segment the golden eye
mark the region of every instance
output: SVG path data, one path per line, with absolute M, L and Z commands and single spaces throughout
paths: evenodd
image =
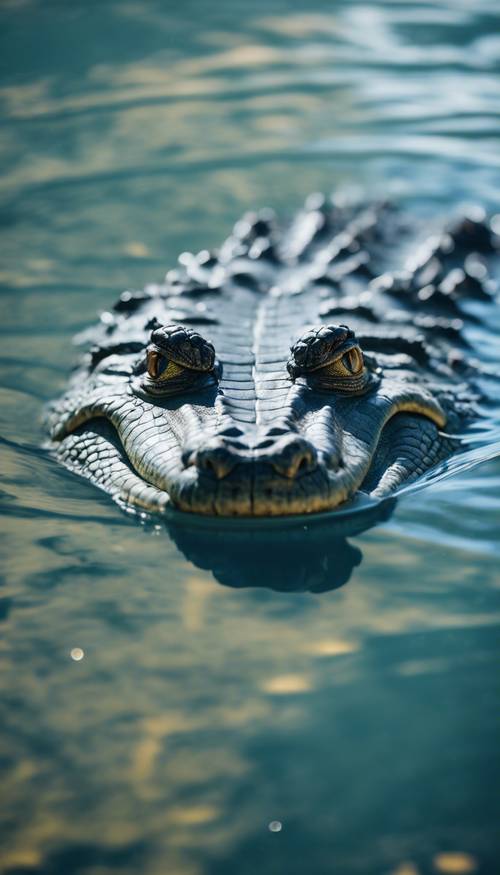
M 357 375 L 362 371 L 364 364 L 362 353 L 359 347 L 353 347 L 344 354 L 341 359 L 342 363 L 348 372 L 353 375 Z
M 186 369 L 155 350 L 149 350 L 147 353 L 146 364 L 148 375 L 155 380 L 166 381 L 182 373 Z
M 154 379 L 158 378 L 168 365 L 168 360 L 159 353 L 153 350 L 154 351 L 148 351 L 147 356 L 147 370 L 150 377 Z

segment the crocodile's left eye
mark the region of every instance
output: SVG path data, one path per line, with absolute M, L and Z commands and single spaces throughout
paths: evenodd
M 366 368 L 362 352 L 353 332 L 346 326 L 328 325 L 313 329 L 304 334 L 291 349 L 291 356 L 287 365 L 288 370 L 293 381 L 302 376 L 312 388 L 324 391 L 332 391 L 347 395 L 358 395 L 364 393 L 374 382 L 374 377 Z
M 146 357 L 143 361 L 143 376 L 140 382 L 140 390 L 148 395 L 161 396 L 172 395 L 202 387 L 216 382 L 216 370 L 215 353 L 213 345 L 194 330 L 178 325 L 157 326 L 152 332 L 149 345 L 146 351 Z

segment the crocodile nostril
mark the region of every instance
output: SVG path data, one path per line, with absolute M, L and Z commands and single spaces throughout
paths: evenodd
M 290 474 L 287 476 L 296 477 L 308 473 L 314 469 L 316 465 L 315 457 L 312 452 L 308 450 L 304 450 L 304 451 L 297 453 L 290 466 Z
M 204 457 L 206 458 L 200 459 L 201 463 L 200 467 L 205 470 L 210 472 L 217 476 L 218 466 L 215 460 L 209 457 Z
M 313 448 L 306 445 L 301 441 L 285 446 L 282 451 L 270 460 L 273 467 L 281 475 L 291 479 L 307 474 L 314 470 L 316 466 L 316 454 Z
M 265 440 L 255 446 L 254 452 L 249 452 L 247 447 L 242 445 L 241 450 L 237 448 L 237 442 L 232 441 L 230 445 L 223 443 L 218 437 L 208 441 L 206 445 L 184 453 L 183 460 L 186 468 L 195 467 L 202 476 L 220 480 L 228 476 L 236 466 L 240 466 L 248 472 L 255 465 L 266 465 L 272 467 L 276 473 L 290 480 L 306 475 L 315 469 L 317 464 L 317 455 L 313 445 L 298 435 L 288 440 L 278 442 Z
M 200 471 L 217 479 L 221 479 L 227 476 L 233 469 L 236 463 L 235 456 L 225 448 L 220 446 L 202 448 L 192 453 L 189 459 L 189 464 L 194 466 Z
M 297 468 L 297 474 L 304 473 L 308 470 L 311 464 L 312 460 L 310 454 L 305 454 L 301 460 Z

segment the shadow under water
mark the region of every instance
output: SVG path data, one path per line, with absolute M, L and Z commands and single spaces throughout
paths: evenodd
M 347 540 L 347 536 L 354 536 L 389 518 L 397 501 L 392 498 L 379 502 L 367 502 L 354 512 L 332 512 L 310 517 L 266 519 L 264 523 L 258 520 L 214 520 L 173 511 L 166 523 L 169 535 L 186 558 L 200 569 L 211 571 L 217 581 L 226 586 L 235 588 L 252 587 L 268 588 L 280 592 L 306 592 L 321 593 L 340 588 L 348 582 L 353 571 L 362 561 L 362 552 Z

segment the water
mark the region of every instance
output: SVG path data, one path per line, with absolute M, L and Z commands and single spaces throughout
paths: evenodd
M 493 873 L 499 870 L 495 841 L 497 753 L 500 477 L 498 414 L 491 413 L 448 478 L 434 477 L 422 491 L 408 490 L 381 525 L 353 538 L 341 533 L 315 549 L 316 527 L 306 533 L 309 553 L 288 562 L 258 533 L 265 561 L 254 577 L 231 560 L 235 534 L 220 535 L 215 548 L 205 532 L 128 517 L 89 484 L 58 468 L 42 449 L 42 406 L 62 390 L 76 355 L 70 341 L 124 290 L 161 277 L 180 251 L 217 245 L 243 210 L 266 203 L 288 213 L 312 190 L 365 188 L 371 194 L 391 194 L 417 213 L 448 215 L 462 203 L 479 202 L 498 212 L 500 23 L 497 0 L 368 3 L 270 0 L 202 2 L 47 2 L 4 0 L 2 7 L 1 234 L 1 464 L 3 483 L 1 628 L 2 772 L 1 871 L 7 875 L 243 875 Z M 492 334 L 482 337 L 485 355 L 495 361 Z

